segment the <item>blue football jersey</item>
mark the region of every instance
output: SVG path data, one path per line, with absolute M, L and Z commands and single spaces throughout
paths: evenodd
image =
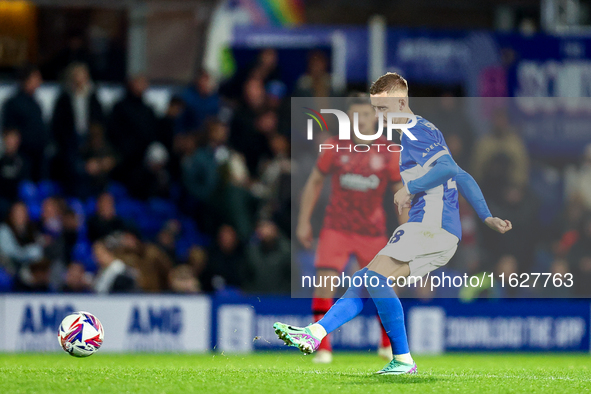
M 401 139 L 402 151 L 400 155 L 400 172 L 404 184 L 423 176 L 431 169 L 436 160 L 444 155 L 451 155 L 442 134 L 432 123 L 417 115 L 417 124 L 408 130 L 418 139 L 413 141 L 403 133 Z M 461 239 L 461 229 L 458 198 L 458 192 L 454 176 L 444 184 L 414 195 L 409 215 L 409 222 L 418 222 L 442 228 Z

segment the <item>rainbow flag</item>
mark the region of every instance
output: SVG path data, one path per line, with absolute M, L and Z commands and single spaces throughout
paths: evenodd
M 290 26 L 300 25 L 304 23 L 304 7 L 303 0 L 240 0 L 241 5 L 247 9 L 251 15 L 252 20 L 255 25 Z

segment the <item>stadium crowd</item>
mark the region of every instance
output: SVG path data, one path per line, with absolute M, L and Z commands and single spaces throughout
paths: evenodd
M 150 81 L 140 75 L 129 77 L 124 97 L 108 112 L 101 106 L 87 64 L 74 62 L 61 71 L 64 81 L 48 125 L 43 119 L 41 108 L 33 95 L 44 79 L 38 68 L 30 66 L 21 70 L 18 90 L 2 106 L 2 150 L 0 164 L 0 291 L 31 292 L 160 292 L 191 293 L 238 290 L 255 293 L 290 293 L 292 269 L 290 247 L 291 220 L 290 95 L 324 97 L 336 94 L 331 90 L 328 58 L 321 52 L 310 52 L 307 72 L 299 78 L 292 93 L 282 81 L 276 50 L 262 50 L 256 61 L 219 85 L 206 70 L 200 70 L 191 83 L 172 97 L 162 118 L 142 99 Z M 572 162 L 569 170 L 560 172 L 546 163 L 530 160 L 527 148 L 504 110 L 496 111 L 491 132 L 480 136 L 473 132 L 456 99 L 445 93 L 436 112 L 424 114 L 441 129 L 457 162 L 478 180 L 494 215 L 512 220 L 514 229 L 508 237 L 486 231 L 463 199 L 461 203 L 464 237 L 456 256 L 446 269 L 475 274 L 484 271 L 574 273 L 575 287 L 545 290 L 547 296 L 590 296 L 586 281 L 591 274 L 591 147 L 580 163 Z M 498 289 L 486 296 L 528 296 L 522 289 Z M 548 184 L 554 185 L 557 193 L 548 192 Z M 550 183 L 552 173 L 560 182 Z

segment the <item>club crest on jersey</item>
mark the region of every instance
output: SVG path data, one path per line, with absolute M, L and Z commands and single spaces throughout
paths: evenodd
M 373 174 L 367 177 L 359 174 L 348 173 L 346 174 L 340 175 L 339 180 L 340 186 L 345 189 L 356 191 L 360 191 L 365 192 L 369 190 L 374 190 L 378 188 L 380 184 L 380 180 L 377 175 Z

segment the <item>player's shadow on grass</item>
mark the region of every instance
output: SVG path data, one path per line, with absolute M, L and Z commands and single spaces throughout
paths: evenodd
M 353 375 L 349 375 L 350 377 L 357 378 L 348 382 L 353 385 L 360 384 L 382 384 L 386 383 L 409 384 L 421 384 L 434 383 L 442 379 L 432 376 L 410 375 L 406 375 L 402 376 L 398 375 L 383 376 L 375 374 L 370 374 L 365 376 Z

